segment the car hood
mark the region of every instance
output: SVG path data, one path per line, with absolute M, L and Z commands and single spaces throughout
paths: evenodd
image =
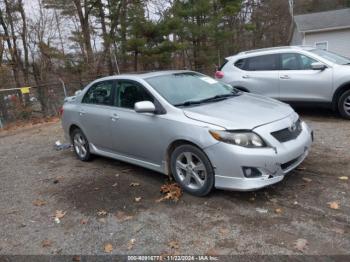
M 294 113 L 294 110 L 288 105 L 273 99 L 257 95 L 244 93 L 241 95 L 227 99 L 222 101 L 204 104 L 184 109 L 184 114 L 189 118 L 199 121 L 222 127 L 226 129 L 247 129 L 251 130 L 259 126 L 267 124 L 284 118 Z

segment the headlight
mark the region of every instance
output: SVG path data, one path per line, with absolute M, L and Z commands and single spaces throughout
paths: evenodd
M 232 132 L 228 131 L 210 130 L 210 133 L 216 140 L 231 144 L 232 144 L 245 147 L 265 147 L 266 145 L 262 139 L 256 134 L 252 132 L 236 132 L 232 131 Z

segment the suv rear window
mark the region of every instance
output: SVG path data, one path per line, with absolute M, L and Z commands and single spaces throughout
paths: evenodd
M 218 69 L 218 71 L 221 71 L 226 64 L 227 64 L 229 60 L 225 59 L 224 58 L 224 62 Z
M 253 57 L 245 58 L 247 59 L 242 59 L 238 60 L 235 64 L 235 66 L 243 70 L 250 71 L 265 71 L 278 70 L 279 68 L 279 62 L 278 55 L 274 54 L 270 55 L 265 55 Z

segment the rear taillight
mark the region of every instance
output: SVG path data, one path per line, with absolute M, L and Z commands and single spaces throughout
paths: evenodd
M 220 71 L 216 71 L 215 76 L 216 79 L 222 79 L 224 76 L 224 72 Z
M 60 117 L 62 117 L 64 112 L 63 106 L 59 108 L 58 113 Z

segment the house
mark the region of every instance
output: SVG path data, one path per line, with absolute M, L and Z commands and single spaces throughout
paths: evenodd
M 331 51 L 350 58 L 350 8 L 342 9 L 330 11 L 298 15 L 294 16 L 295 27 L 292 39 L 290 45 L 310 45 L 322 49 Z

